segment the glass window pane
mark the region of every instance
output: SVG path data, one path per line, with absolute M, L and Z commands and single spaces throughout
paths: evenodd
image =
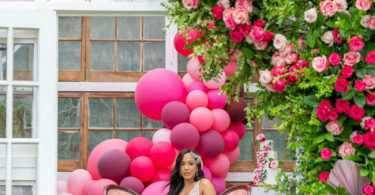
M 148 118 L 143 115 L 142 116 L 142 128 L 145 129 L 158 129 L 162 127 L 163 127 L 163 122 L 154 120 Z
M 141 136 L 140 135 L 140 131 L 116 131 L 116 136 L 114 136 L 118 139 L 120 139 L 128 142 L 134 138 L 137 137 Z
M 0 181 L 6 179 L 6 164 L 7 160 L 6 157 L 7 153 L 7 149 L 6 144 L 0 144 Z
M 113 99 L 105 98 L 90 98 L 89 101 L 89 128 L 112 128 L 113 126 Z
M 32 126 L 33 120 L 33 88 L 27 87 L 15 87 L 14 89 L 13 106 L 13 137 L 16 138 L 29 138 L 36 137 L 33 134 L 32 130 L 33 124 Z
M 144 17 L 144 39 L 165 39 L 165 35 L 164 34 L 163 29 L 165 26 L 165 17 L 163 16 L 160 17 L 156 16 L 146 16 L 148 17 Z
M 163 42 L 145 42 L 144 45 L 144 71 L 148 71 L 157 68 L 164 68 L 165 66 L 165 43 Z
M 58 62 L 59 70 L 80 70 L 81 62 L 81 42 L 75 41 L 59 41 L 58 49 L 58 53 L 59 57 L 58 58 Z
M 36 180 L 36 175 L 37 153 L 37 144 L 14 144 L 13 142 L 12 147 L 12 179 L 15 180 Z
M 62 16 L 58 17 L 58 31 L 59 38 L 81 38 L 81 29 L 82 17 L 75 17 Z
M 0 138 L 5 138 L 6 136 L 6 92 L 7 88 L 5 87 L 0 86 Z
M 93 72 L 93 70 L 100 71 L 114 71 L 114 42 L 91 42 L 90 55 L 90 68 Z
M 33 193 L 33 186 L 19 185 L 13 185 L 12 188 L 12 195 L 32 195 Z
M 263 131 L 262 133 L 264 134 L 267 140 L 273 140 L 274 144 L 274 152 L 275 150 L 278 154 L 278 160 L 286 160 L 286 140 L 287 138 L 285 133 L 283 134 L 281 134 L 277 131 Z
M 7 57 L 7 49 L 6 44 L 2 43 L 0 43 L 0 80 L 6 80 L 6 73 L 7 75 L 6 71 L 7 61 L 6 55 Z M 1 28 L 0 31 L 0 37 L 1 35 L 3 30 Z M 1 36 L 0 38 L 2 38 Z
M 187 64 L 189 60 L 190 59 L 179 54 L 178 55 L 178 72 L 187 72 Z
M 119 42 L 117 43 L 118 49 L 118 55 L 117 53 L 118 59 L 118 71 L 140 71 L 141 55 L 141 43 L 139 42 Z
M 134 99 L 126 98 L 119 98 L 117 99 L 116 100 L 116 128 L 139 128 L 140 126 L 140 113 L 135 103 Z
M 58 160 L 79 160 L 80 148 L 80 132 L 78 131 L 65 131 L 59 130 L 58 133 Z
M 253 160 L 253 132 L 251 131 L 246 131 L 245 136 L 241 139 L 239 143 L 240 151 L 240 155 L 238 159 L 238 161 L 246 161 Z
M 80 99 L 78 98 L 59 98 L 58 103 L 58 127 L 61 128 L 79 128 L 80 126 Z
M 265 116 L 263 116 L 262 119 L 262 129 L 276 129 L 278 128 L 274 127 L 275 124 L 281 121 L 280 119 L 276 118 L 275 118 L 271 120 L 269 119 Z
M 152 141 L 153 133 L 154 135 L 155 131 L 142 131 L 142 137 L 146 137 L 147 138 L 151 141 Z
M 108 139 L 112 139 L 112 137 L 113 131 L 89 131 L 88 136 L 88 149 L 89 155 L 95 146 L 96 146 L 103 141 L 107 140 Z
M 118 17 L 117 20 L 118 30 L 117 28 L 118 35 L 118 39 L 141 39 L 141 17 L 136 17 L 129 16 L 125 17 Z
M 34 45 L 32 44 L 15 44 L 14 47 L 14 80 L 32 80 L 34 61 Z
M 91 17 L 90 34 L 90 39 L 114 39 L 115 37 L 115 17 Z

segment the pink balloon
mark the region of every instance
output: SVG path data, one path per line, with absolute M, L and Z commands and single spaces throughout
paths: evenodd
M 210 170 L 208 170 L 210 169 L 206 167 L 206 166 L 203 167 L 204 177 L 210 180 L 212 180 L 212 175 Z
M 220 96 L 221 90 L 219 89 L 213 89 L 215 90 L 211 90 L 207 93 L 208 101 L 208 107 L 211 109 L 224 108 L 227 103 L 228 99 L 226 94 L 221 94 Z
M 206 161 L 206 165 L 210 170 L 214 178 L 215 177 L 219 177 L 226 178 L 230 166 L 230 162 L 227 156 L 223 154 L 220 154 L 220 155 L 214 158 L 207 158 Z
M 98 170 L 101 177 L 104 178 L 110 179 L 118 183 L 125 177 L 129 175 L 129 168 L 131 161 L 130 157 L 123 151 L 115 150 L 112 150 L 105 152 L 101 157 L 98 162 Z
M 68 182 L 64 180 L 59 180 L 57 183 L 57 192 L 58 194 L 61 193 L 70 191 L 68 189 Z
M 108 185 L 118 185 L 115 182 L 109 179 L 99 179 L 101 180 L 97 180 L 92 186 L 91 184 L 91 187 L 88 192 L 89 195 L 104 195 L 104 187 Z
M 208 81 L 204 80 L 203 81 L 204 84 L 207 88 L 212 89 L 217 89 L 221 87 L 222 87 L 226 80 L 226 76 L 224 72 L 221 72 L 220 74 Z
M 187 91 L 189 93 L 194 90 L 200 90 L 204 92 L 205 93 L 207 93 L 208 89 L 206 88 L 202 82 L 198 81 L 195 81 L 193 82 L 188 86 Z
M 128 143 L 125 152 L 126 150 L 126 152 L 132 160 L 137 157 L 140 156 L 147 156 L 153 144 L 150 140 L 144 137 L 135 137 Z
M 213 179 L 212 177 L 212 182 L 216 191 L 217 194 L 220 194 L 225 191 L 226 184 L 223 178 L 218 177 L 214 177 Z
M 169 70 L 160 68 L 158 69 L 154 69 L 146 73 L 139 81 L 136 88 L 135 93 L 135 101 L 138 108 L 145 116 L 151 119 L 156 120 L 161 120 L 161 113 L 162 109 L 168 102 L 175 101 L 185 102 L 186 95 L 186 91 L 185 86 L 180 77 L 175 73 Z
M 202 132 L 206 131 L 212 127 L 213 123 L 213 117 L 212 113 L 208 108 L 202 107 L 198 107 L 193 110 L 190 115 L 190 119 L 189 122 L 195 126 L 200 132 Z
M 143 183 L 152 179 L 155 173 L 155 167 L 152 161 L 149 157 L 144 156 L 140 156 L 132 160 L 130 167 L 130 171 L 132 176 L 136 177 L 142 181 Z
M 174 45 L 177 52 L 181 55 L 185 57 L 187 57 L 194 52 L 192 50 L 185 48 L 187 43 L 188 44 L 189 44 L 194 41 L 200 36 L 204 36 L 202 35 L 200 35 L 199 30 L 189 29 L 187 29 L 184 34 L 183 36 L 180 31 L 177 32 L 174 38 Z M 185 42 L 185 38 L 187 39 Z M 189 33 L 188 34 L 188 35 L 185 34 Z
M 83 169 L 77 169 L 70 174 L 68 180 L 68 186 L 69 192 L 70 192 L 76 195 L 82 195 L 82 190 L 84 186 L 88 181 L 92 180 L 92 178 L 89 172 Z
M 123 140 L 117 139 L 108 139 L 110 140 L 106 140 L 100 143 L 92 150 L 90 155 L 88 159 L 87 168 L 93 179 L 96 180 L 101 179 L 101 178 L 98 171 L 97 166 L 98 161 L 103 153 L 110 150 L 115 149 L 122 151 L 125 151 L 125 149 L 127 146 L 127 142 Z
M 173 147 L 170 143 L 164 142 L 160 142 L 153 145 L 149 153 L 149 156 L 156 168 L 161 169 L 169 167 L 173 162 L 175 158 L 175 152 Z
M 223 138 L 224 138 L 225 145 L 224 152 L 234 150 L 239 144 L 239 138 L 237 133 L 230 129 L 229 129 L 222 133 Z
M 198 90 L 193 90 L 195 91 L 192 91 L 188 94 L 186 99 L 186 103 L 190 110 L 194 110 L 195 108 L 202 107 L 207 107 L 208 103 L 208 99 L 206 93 L 202 91 Z
M 161 169 L 157 170 L 154 177 L 151 182 L 152 183 L 154 183 L 160 181 L 169 181 L 171 170 L 165 169 Z
M 129 177 L 126 177 L 121 181 L 120 186 L 128 188 L 133 190 L 139 194 L 144 190 L 144 185 L 138 178 L 131 176 L 127 176 Z
M 176 125 L 180 123 L 187 122 L 189 121 L 190 111 L 187 105 L 181 102 L 177 101 L 173 101 L 168 103 L 163 107 L 162 112 L 162 120 L 165 125 L 168 129 L 171 129 Z
M 238 158 L 240 154 L 240 148 L 238 147 L 234 148 L 236 149 L 229 151 L 223 153 L 228 157 L 228 158 L 230 162 L 231 163 L 235 162 Z
M 193 79 L 197 80 L 201 80 L 200 79 L 202 76 L 204 72 L 204 71 L 201 67 L 201 65 L 198 59 L 199 58 L 193 58 L 189 60 L 187 66 L 187 71 Z
M 95 186 L 95 184 L 97 180 L 90 180 L 88 181 L 84 184 L 84 185 L 82 189 L 82 195 L 89 195 L 88 193 L 89 189 L 91 189 L 94 184 Z
M 239 137 L 239 139 L 242 139 L 244 137 L 246 129 L 245 130 L 245 125 L 241 122 L 232 122 L 229 127 L 229 129 L 230 129 L 237 133 Z
M 164 187 L 169 183 L 166 181 L 159 181 L 154 183 L 153 183 L 148 186 L 142 193 L 142 195 L 167 195 L 167 194 L 169 191 L 169 185 L 168 187 Z
M 196 127 L 193 125 L 189 123 L 180 123 L 173 128 L 171 134 L 171 142 L 174 147 L 179 150 L 182 150 L 188 148 L 192 148 L 196 147 L 199 143 L 199 138 L 200 136 L 198 131 Z
M 233 63 L 228 63 L 223 69 L 223 70 L 228 77 L 231 76 L 235 71 L 236 73 L 237 67 L 236 62 L 231 62 Z
M 171 143 L 170 138 L 171 130 L 164 128 L 160 128 L 162 129 L 157 130 L 153 135 L 152 141 L 154 144 L 160 142 L 166 142 Z
M 215 130 L 219 131 L 217 132 L 222 132 L 226 130 L 229 127 L 230 123 L 230 117 L 226 111 L 222 109 L 215 109 L 213 110 L 212 111 L 212 115 L 214 120 L 212 128 Z
M 191 77 L 189 73 L 185 73 L 185 74 L 182 79 L 182 80 L 184 84 L 186 89 L 188 89 L 189 86 L 195 81 L 196 81 L 195 79 Z
M 223 138 L 221 134 L 214 130 L 209 130 L 201 134 L 199 144 L 196 148 L 200 154 L 204 156 L 204 157 L 211 158 L 218 156 L 224 149 L 224 142 Z

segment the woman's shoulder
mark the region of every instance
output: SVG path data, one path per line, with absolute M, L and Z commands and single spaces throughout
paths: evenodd
M 200 179 L 200 185 L 212 185 L 211 181 L 205 178 L 201 178 L 203 179 Z
M 209 180 L 205 178 L 204 178 L 200 180 L 200 190 L 203 194 L 208 195 L 216 195 L 215 189 L 213 185 L 210 180 Z

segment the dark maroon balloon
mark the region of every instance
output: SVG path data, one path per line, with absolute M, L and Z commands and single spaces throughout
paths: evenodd
M 189 123 L 180 123 L 173 128 L 170 135 L 171 143 L 176 149 L 181 150 L 188 148 L 192 148 L 196 147 L 199 143 L 200 137 L 199 133 L 195 126 Z
M 223 152 L 225 144 L 222 135 L 218 132 L 214 130 L 209 130 L 201 134 L 199 144 L 197 147 L 198 152 L 205 157 L 210 158 L 216 157 L 217 156 L 222 152 Z
M 234 98 L 231 99 L 231 103 L 228 105 L 226 105 L 224 109 L 228 112 L 229 116 L 230 116 L 231 122 L 239 122 L 245 119 L 246 115 L 246 111 L 244 110 L 247 106 L 247 103 L 243 98 L 239 97 L 239 101 L 238 102 L 234 100 Z
M 231 123 L 228 129 L 230 129 L 237 133 L 239 137 L 239 139 L 242 139 L 244 137 L 246 129 L 245 130 L 245 125 L 241 122 L 233 122 L 235 123 Z
M 129 169 L 131 161 L 130 157 L 123 151 L 117 150 L 110 150 L 106 152 L 100 157 L 100 158 L 98 162 L 98 171 L 101 177 L 110 179 L 118 183 L 125 177 L 129 175 Z
M 186 104 L 177 101 L 173 101 L 171 102 L 170 102 L 163 107 L 161 115 L 161 118 L 165 125 L 168 129 L 171 129 L 176 125 L 180 123 L 184 123 L 189 121 L 190 111 Z
M 131 189 L 139 194 L 141 194 L 144 189 L 144 184 L 138 178 L 131 176 L 127 176 L 129 177 L 125 177 L 120 183 L 120 186 Z

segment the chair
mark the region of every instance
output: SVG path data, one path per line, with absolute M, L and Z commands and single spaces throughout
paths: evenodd
M 219 195 L 251 195 L 251 187 L 248 185 L 237 185 L 232 187 L 228 189 L 227 189 Z
M 117 185 L 109 185 L 104 188 L 104 194 L 107 195 L 139 195 L 138 193 L 130 189 Z

